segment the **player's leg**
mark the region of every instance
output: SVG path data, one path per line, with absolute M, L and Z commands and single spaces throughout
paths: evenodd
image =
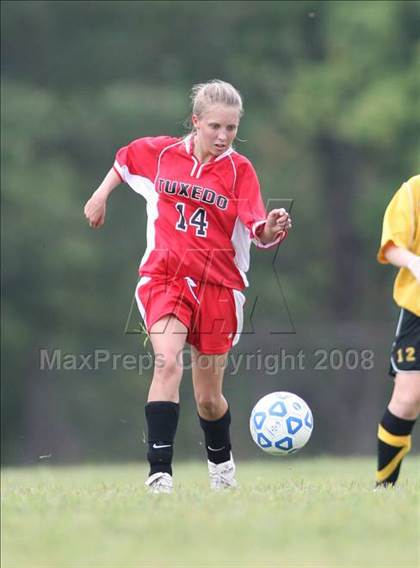
M 191 345 L 193 386 L 200 423 L 204 433 L 210 478 L 211 488 L 236 487 L 235 466 L 231 451 L 230 428 L 231 418 L 228 404 L 222 392 L 224 373 L 229 351 L 238 339 L 242 329 L 244 296 L 241 292 L 209 283 L 199 286 L 199 306 L 195 311 L 194 323 L 188 340 Z
M 413 372 L 401 373 L 397 373 L 395 380 L 393 392 L 388 408 L 393 414 L 402 418 L 402 419 L 415 421 L 419 415 L 420 409 L 420 371 L 411 371 Z
M 188 331 L 185 325 L 175 316 L 170 315 L 164 317 L 155 323 L 151 328 L 149 334 L 155 357 L 155 363 L 152 382 L 150 386 L 148 397 L 148 402 L 153 402 L 163 400 L 179 403 L 179 389 L 183 371 L 182 356 L 182 351 L 184 347 Z
M 398 478 L 401 464 L 404 457 L 411 449 L 411 433 L 420 411 L 420 371 L 405 372 L 396 374 L 393 392 L 389 405 L 385 412 L 378 429 L 378 468 L 376 477 L 378 485 L 394 485 Z
M 395 485 L 398 478 L 402 460 L 409 451 L 411 446 L 411 433 L 420 410 L 420 317 L 405 309 L 401 309 L 391 355 L 390 375 L 395 377 L 392 397 L 379 425 L 378 430 L 378 463 L 376 477 L 377 485 Z
M 236 486 L 235 473 L 235 466 L 231 452 L 230 426 L 231 420 L 230 411 L 226 400 L 222 393 L 223 379 L 226 362 L 227 354 L 217 355 L 205 355 L 199 352 L 195 347 L 191 345 L 192 363 L 192 375 L 194 392 L 200 424 L 204 434 L 211 486 L 214 490 Z
M 155 356 L 155 366 L 145 411 L 148 430 L 148 451 L 147 456 L 150 466 L 149 480 L 145 483 L 153 488 L 158 489 L 157 485 L 165 485 L 160 490 L 167 488 L 169 493 L 172 487 L 172 461 L 174 440 L 178 422 L 179 410 L 179 388 L 182 377 L 183 368 L 182 363 L 182 352 L 186 339 L 187 329 L 175 316 L 165 316 L 152 326 L 149 333 Z
M 226 362 L 227 354 L 219 355 L 203 355 L 195 347 L 191 346 L 193 388 L 200 422 L 205 435 L 208 458 L 214 463 L 220 463 L 229 459 L 231 447 L 229 431 L 230 421 L 230 414 L 227 402 L 222 393 L 224 370 Z

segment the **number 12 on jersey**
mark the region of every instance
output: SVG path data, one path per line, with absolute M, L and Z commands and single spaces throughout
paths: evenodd
M 176 229 L 182 231 L 186 232 L 188 229 L 188 225 L 196 227 L 195 233 L 197 237 L 206 237 L 207 235 L 208 222 L 206 217 L 206 213 L 205 209 L 201 208 L 196 209 L 187 222 L 185 215 L 185 203 L 177 203 L 175 206 L 180 215 L 178 221 L 176 225 Z

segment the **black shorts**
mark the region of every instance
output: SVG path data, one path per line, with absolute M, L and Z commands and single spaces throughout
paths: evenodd
M 389 374 L 393 377 L 399 372 L 420 371 L 420 317 L 405 309 L 401 309 L 397 327 L 395 339 L 392 346 L 390 366 Z

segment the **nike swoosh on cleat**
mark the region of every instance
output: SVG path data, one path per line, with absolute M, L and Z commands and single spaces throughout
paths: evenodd
M 152 449 L 158 449 L 171 447 L 171 445 L 158 445 L 154 443 L 152 447 L 154 448 Z
M 207 448 L 211 451 L 216 451 L 214 452 L 221 451 L 226 448 L 224 447 L 226 446 L 224 446 L 220 448 L 215 449 L 209 446 Z

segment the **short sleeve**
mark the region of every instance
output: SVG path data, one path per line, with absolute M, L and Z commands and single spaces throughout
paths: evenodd
M 146 137 L 137 139 L 117 151 L 114 164 L 114 169 L 123 182 L 129 183 L 131 176 L 140 176 L 154 182 L 156 175 L 159 156 L 163 149 L 178 141 L 178 139 L 166 136 L 158 137 Z
M 286 231 L 281 232 L 274 242 L 263 244 L 260 240 L 258 236 L 263 229 L 266 222 L 267 214 L 261 195 L 260 186 L 258 178 L 254 168 L 250 162 L 246 162 L 239 167 L 235 189 L 235 193 L 237 200 L 238 215 L 241 221 L 249 231 L 252 239 L 255 245 L 260 248 L 269 248 L 278 244 L 286 237 L 287 233 Z
M 384 254 L 387 247 L 392 244 L 398 247 L 408 248 L 409 246 L 412 233 L 411 220 L 411 204 L 409 192 L 409 187 L 404 183 L 399 190 L 395 193 L 386 210 L 383 221 L 381 244 L 377 255 L 377 259 L 380 263 L 387 264 L 388 262 Z

